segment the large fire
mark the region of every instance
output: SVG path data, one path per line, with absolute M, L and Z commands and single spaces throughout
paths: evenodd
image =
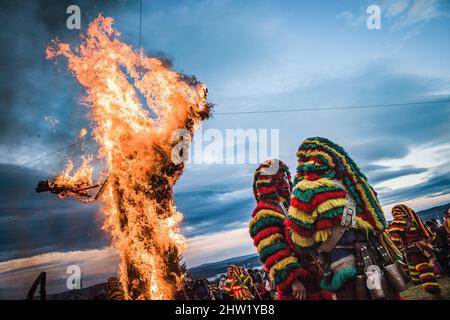
M 210 106 L 206 101 L 207 89 L 202 83 L 173 71 L 161 59 L 144 56 L 142 49 L 136 50 L 121 41 L 119 32 L 114 28 L 112 18 L 100 16 L 89 24 L 86 34 L 81 36 L 81 45 L 72 49 L 69 44 L 54 39 L 45 52 L 50 60 L 62 55 L 68 59 L 68 68 L 87 92 L 86 103 L 90 109 L 89 115 L 93 121 L 93 135 L 99 147 L 98 157 L 104 160 L 106 169 L 102 179 L 108 177 L 100 198 L 103 203 L 104 229 L 109 231 L 121 258 L 119 270 L 120 279 L 126 299 L 176 299 L 181 288 L 182 274 L 179 264 L 179 256 L 186 243 L 178 228 L 184 216 L 174 208 L 172 187 L 183 172 L 184 164 L 172 162 L 172 151 L 180 140 L 174 140 L 173 135 L 178 129 L 185 129 L 191 135 L 200 122 L 209 116 Z M 74 172 L 70 162 L 66 171 L 49 184 L 63 189 L 92 184 L 92 168 L 88 158 L 84 158 L 83 165 Z

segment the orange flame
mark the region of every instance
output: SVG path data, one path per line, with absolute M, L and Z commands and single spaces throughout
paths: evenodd
M 200 122 L 209 116 L 209 105 L 206 101 L 207 90 L 205 85 L 173 71 L 159 59 L 145 56 L 120 40 L 120 34 L 113 26 L 113 18 L 100 16 L 89 24 L 86 35 L 81 37 L 81 44 L 72 51 L 71 45 L 54 40 L 46 50 L 47 58 L 52 59 L 62 55 L 68 59 L 68 68 L 87 91 L 86 103 L 91 109 L 90 115 L 94 121 L 93 136 L 99 146 L 98 157 L 104 160 L 107 168 L 108 182 L 100 199 L 103 201 L 104 229 L 110 232 L 121 259 L 119 270 L 121 283 L 127 299 L 175 299 L 181 287 L 182 273 L 179 266 L 179 255 L 185 246 L 185 240 L 178 229 L 183 217 L 174 207 L 172 187 L 183 171 L 184 163 L 176 164 L 171 161 L 172 148 L 180 141 L 173 141 L 172 134 L 179 129 L 186 129 L 191 135 Z M 70 177 L 71 166 L 56 180 L 74 184 L 87 180 L 93 174 L 83 166 Z M 147 106 L 141 104 L 138 93 L 142 95 Z
M 79 138 L 81 139 L 85 138 L 85 137 L 87 134 L 88 133 L 86 128 L 81 128 L 79 134 Z
M 68 190 L 73 189 L 83 189 L 92 186 L 92 179 L 93 167 L 91 166 L 92 156 L 83 156 L 82 159 L 83 160 L 81 165 L 74 173 L 74 165 L 72 161 L 69 161 L 67 165 L 65 170 L 55 179 L 53 181 L 49 182 L 49 186 L 52 187 L 67 188 Z M 70 191 L 68 192 L 59 194 L 59 198 L 63 198 L 68 195 L 71 195 Z

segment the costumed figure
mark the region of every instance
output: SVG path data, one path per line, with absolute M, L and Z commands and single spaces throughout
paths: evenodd
M 267 160 L 259 165 L 254 175 L 253 190 L 257 205 L 253 212 L 249 225 L 249 230 L 264 268 L 269 273 L 275 287 L 279 300 L 292 299 L 304 299 L 313 300 L 332 299 L 334 295 L 321 289 L 319 285 L 320 281 L 320 273 L 314 263 L 313 255 L 297 256 L 293 248 L 286 239 L 286 232 L 285 221 L 289 206 L 292 189 L 291 175 L 287 166 L 281 160 Z M 302 279 L 301 286 L 293 291 L 291 286 L 298 279 Z
M 285 222 L 287 239 L 298 256 L 308 256 L 311 252 L 318 251 L 323 277 L 321 287 L 336 294 L 337 299 L 351 300 L 356 299 L 400 299 L 399 292 L 406 289 L 406 280 L 400 262 L 402 256 L 385 231 L 387 223 L 375 190 L 369 184 L 363 173 L 342 147 L 324 138 L 315 137 L 304 140 L 297 151 L 298 164 L 294 182 L 294 187 L 287 218 Z M 293 290 L 305 279 L 298 270 L 301 276 L 292 285 Z
M 424 223 L 435 236 L 433 242 L 433 250 L 436 260 L 434 266 L 434 273 L 437 275 L 445 275 L 450 276 L 450 266 L 448 257 L 449 251 L 448 237 L 449 235 L 444 225 L 440 225 L 436 219 L 432 219 Z
M 228 277 L 225 283 L 223 294 L 230 296 L 234 300 L 252 300 L 252 295 L 251 297 L 250 289 L 253 285 L 252 278 L 247 274 L 243 268 L 231 264 L 228 268 Z
M 218 285 L 218 292 L 219 296 L 218 300 L 223 300 L 227 297 L 224 298 L 224 291 L 225 285 L 227 278 L 225 275 L 221 275 L 220 278 Z
M 443 223 L 444 227 L 446 230 L 448 234 L 448 243 L 450 248 L 450 210 L 449 208 L 444 218 L 444 222 Z
M 434 238 L 433 234 L 414 211 L 406 205 L 401 204 L 393 207 L 392 214 L 394 218 L 389 226 L 388 231 L 392 240 L 399 250 L 403 252 L 408 264 L 409 273 L 413 282 L 417 284 L 421 283 L 424 290 L 428 293 L 432 295 L 437 299 L 441 298 L 440 294 L 441 290 L 433 270 L 433 264 L 432 260 L 434 259 L 432 242 Z
M 188 275 L 185 276 L 183 280 L 183 286 L 185 297 L 188 300 L 196 300 L 194 286 L 194 282 L 192 276 L 188 274 Z

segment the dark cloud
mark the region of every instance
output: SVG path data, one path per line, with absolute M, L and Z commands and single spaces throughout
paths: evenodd
M 399 140 L 391 139 L 378 139 L 376 140 L 372 140 L 363 144 L 358 145 L 354 146 L 349 146 L 349 152 L 357 154 L 359 158 L 365 161 L 369 161 L 374 162 L 383 159 L 402 158 L 407 155 L 409 151 L 407 144 Z
M 380 192 L 380 196 L 381 200 L 385 203 L 392 203 L 396 202 L 409 200 L 429 195 L 437 195 L 446 194 L 450 193 L 450 173 L 442 173 L 440 174 L 436 174 L 426 181 L 416 185 L 400 189 L 395 191 L 395 192 L 387 190 L 383 192 Z
M 397 170 L 387 170 L 385 169 L 380 171 L 372 172 L 371 172 L 367 175 L 370 183 L 375 184 L 383 181 L 400 177 L 413 174 L 417 174 L 421 173 L 426 172 L 429 170 L 425 168 L 424 168 L 405 167 Z
M 45 49 L 51 39 L 57 37 L 63 41 L 78 42 L 80 31 L 66 29 L 66 9 L 70 4 L 80 5 L 82 17 L 82 29 L 101 12 L 105 14 L 118 7 L 122 10 L 135 9 L 137 3 L 129 1 L 81 1 L 63 0 L 15 1 L 1 0 L 0 18 L 2 25 L 0 32 L 0 43 L 3 49 L 0 53 L 0 94 L 2 98 L 0 104 L 0 145 L 5 153 L 2 161 L 11 157 L 13 163 L 25 163 L 27 159 L 40 158 L 44 154 L 54 151 L 73 143 L 81 127 L 89 127 L 89 121 L 86 117 L 86 108 L 79 106 L 79 100 L 84 94 L 83 89 L 65 70 L 64 64 L 58 66 L 45 58 Z M 92 141 L 66 149 L 50 157 L 45 157 L 31 165 L 42 169 L 40 173 L 24 166 L 15 167 L 0 163 L 0 261 L 32 255 L 56 250 L 61 251 L 94 248 L 107 244 L 108 240 L 100 229 L 101 222 L 97 215 L 98 206 L 94 205 L 86 206 L 70 199 L 62 201 L 49 194 L 38 194 L 33 191 L 37 182 L 46 179 L 49 172 L 55 174 L 62 169 L 69 158 L 75 159 L 80 154 L 95 148 Z M 44 120 L 45 116 L 55 117 L 59 121 L 53 126 Z M 14 154 L 18 160 L 25 155 L 25 160 L 14 161 Z
M 366 174 L 370 172 L 382 170 L 386 170 L 390 168 L 385 166 L 379 165 L 370 164 L 368 165 L 362 166 L 361 169 Z
M 214 232 L 224 231 L 230 228 L 233 228 L 233 224 L 238 224 L 247 221 L 255 205 L 255 201 L 252 192 L 253 173 L 257 165 L 188 165 L 182 177 L 175 187 L 175 203 L 179 211 L 183 213 L 184 217 L 183 228 L 183 234 L 189 237 Z
M 51 39 L 58 37 L 62 42 L 78 43 L 80 31 L 67 29 L 65 24 L 67 19 L 66 8 L 73 4 L 80 5 L 82 29 L 100 13 L 104 15 L 117 17 L 129 13 L 138 14 L 139 2 L 129 0 L 75 1 L 69 0 L 9 1 L 1 0 L 0 19 L 4 27 L 0 31 L 0 42 L 3 49 L 0 53 L 0 95 L 2 99 L 0 106 L 2 114 L 0 118 L 0 145 L 6 152 L 5 156 L 16 154 L 22 149 L 33 159 L 41 157 L 43 152 L 29 155 L 35 149 L 53 151 L 72 143 L 81 127 L 89 127 L 89 121 L 86 117 L 86 109 L 79 105 L 79 100 L 84 94 L 84 90 L 73 77 L 68 76 L 63 58 L 57 65 L 45 59 L 45 49 Z M 43 169 L 37 172 L 22 166 L 15 167 L 0 163 L 0 261 L 53 251 L 62 251 L 95 248 L 109 243 L 106 235 L 100 230 L 101 222 L 96 214 L 98 206 L 81 204 L 71 199 L 60 200 L 50 194 L 35 194 L 34 189 L 37 182 L 47 178 L 49 173 L 55 174 L 63 168 L 68 159 L 74 159 L 88 149 L 96 149 L 91 141 L 87 146 L 70 148 L 51 157 L 46 157 L 31 166 Z M 130 35 L 131 42 L 138 42 L 138 27 L 137 20 L 123 19 L 126 33 Z M 168 65 L 172 65 L 172 58 L 163 52 L 149 49 L 146 53 L 162 58 Z M 55 117 L 59 122 L 53 126 L 44 120 L 45 115 Z M 27 161 L 16 160 L 19 164 Z
M 7 171 L 15 168 L 10 166 L 0 165 L 0 171 L 7 172 L 0 175 L 0 261 L 29 256 L 54 251 L 62 251 L 97 248 L 107 245 L 109 241 L 107 235 L 100 230 L 101 220 L 97 213 L 98 205 L 86 205 L 70 199 L 61 200 L 52 194 L 44 193 L 37 194 L 34 189 L 38 181 L 47 178 L 44 174 L 30 169 L 22 168 L 12 171 Z
M 255 206 L 255 202 L 250 187 L 248 190 L 240 192 L 241 196 L 230 190 L 230 193 L 224 192 L 209 191 L 199 192 L 178 192 L 175 196 L 177 208 L 184 214 L 185 218 L 183 225 L 183 234 L 188 237 L 207 234 L 213 232 L 225 231 L 234 224 L 238 224 L 248 220 L 250 214 Z
M 399 148 L 398 154 L 405 153 L 405 147 L 425 143 L 441 144 L 450 140 L 450 133 L 447 120 L 450 116 L 450 102 L 444 102 L 439 103 L 381 107 L 292 114 L 292 122 L 296 119 L 309 119 L 313 115 L 315 122 L 304 121 L 302 130 L 315 131 L 311 127 L 321 122 L 328 125 L 319 127 L 321 135 L 335 136 L 344 141 L 350 141 L 354 144 L 369 144 L 373 141 L 383 141 L 386 145 L 387 156 L 396 154 L 395 146 Z M 322 79 L 279 96 L 272 103 L 276 105 L 286 106 L 287 109 L 292 108 L 292 101 L 301 101 L 298 106 L 359 106 L 393 104 L 406 102 L 437 101 L 448 100 L 450 96 L 435 93 L 447 91 L 450 85 L 449 80 L 445 78 L 434 77 L 402 71 L 391 61 L 379 60 L 345 73 L 334 77 Z M 266 105 L 271 102 L 270 98 L 264 97 L 259 103 Z M 350 151 L 352 143 L 345 147 Z M 375 147 L 384 147 L 380 143 Z
M 353 114 L 349 120 L 360 121 L 365 124 L 360 133 L 360 137 L 373 137 L 377 140 L 385 142 L 389 146 L 387 151 L 400 154 L 405 152 L 407 146 L 423 143 L 430 143 L 437 144 L 446 142 L 450 139 L 447 120 L 450 115 L 450 103 L 445 101 L 440 103 L 382 107 L 375 109 L 367 109 Z M 355 105 L 380 104 L 411 102 L 448 100 L 449 96 L 443 96 L 433 95 L 433 93 L 441 91 L 449 86 L 448 80 L 430 77 L 397 71 L 395 67 L 390 63 L 383 62 L 371 64 L 354 76 L 341 82 L 353 85 L 353 93 L 348 94 L 353 97 Z M 343 89 L 340 85 L 336 84 L 335 90 Z M 380 143 L 377 147 L 384 148 Z M 398 148 L 397 152 L 394 147 Z
M 16 145 L 40 145 L 50 149 L 69 143 L 78 132 L 81 126 L 88 127 L 90 122 L 86 119 L 86 109 L 78 105 L 79 99 L 84 94 L 82 89 L 74 79 L 68 76 L 63 67 L 56 67 L 52 61 L 45 60 L 45 49 L 51 39 L 57 37 L 63 41 L 74 42 L 78 41 L 80 30 L 67 30 L 66 23 L 67 16 L 66 9 L 69 5 L 76 4 L 80 6 L 82 18 L 82 28 L 86 27 L 88 21 L 95 17 L 101 12 L 107 13 L 118 7 L 123 9 L 136 7 L 135 3 L 127 1 L 81 1 L 63 0 L 15 1 L 1 0 L 0 19 L 2 23 L 2 28 L 0 32 L 0 43 L 3 49 L 0 53 L 0 95 L 2 99 L 0 103 L 0 109 L 2 113 L 0 120 L 0 142 L 8 151 L 15 152 Z M 50 116 L 57 119 L 58 123 L 53 126 L 44 120 L 45 116 Z
M 45 124 L 43 120 L 45 113 L 52 114 L 51 105 L 41 97 L 42 93 L 40 89 L 43 83 L 42 79 L 47 78 L 47 74 L 43 68 L 43 63 L 48 63 L 45 59 L 44 52 L 46 45 L 51 38 L 50 32 L 44 27 L 46 20 L 39 16 L 50 10 L 54 10 L 47 18 L 52 19 L 59 17 L 58 12 L 63 8 L 56 6 L 43 6 L 43 2 L 25 1 L 6 1 L 6 8 L 1 11 L 0 18 L 4 24 L 0 34 L 0 42 L 3 48 L 9 49 L 0 51 L 0 59 L 2 72 L 0 76 L 0 93 L 3 99 L 1 105 L 2 114 L 0 126 L 0 144 L 13 145 L 25 139 L 35 138 L 39 135 L 44 135 Z M 34 120 L 35 124 L 31 125 L 30 120 Z M 40 122 L 36 121 L 41 118 Z

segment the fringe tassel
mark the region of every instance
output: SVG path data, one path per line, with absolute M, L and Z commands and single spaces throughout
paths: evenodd
M 332 279 L 331 282 L 327 282 L 323 279 L 320 286 L 325 290 L 332 291 L 336 291 L 340 289 L 348 279 L 350 279 L 356 277 L 358 273 L 356 268 L 352 266 L 353 267 L 348 267 L 343 269 L 339 271 L 334 274 Z

